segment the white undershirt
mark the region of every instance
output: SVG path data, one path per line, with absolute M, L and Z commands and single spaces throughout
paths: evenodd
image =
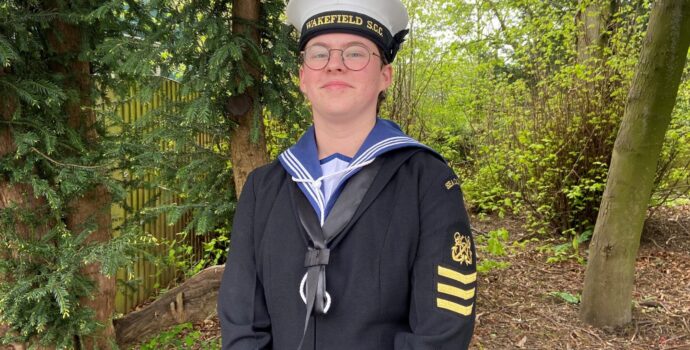
M 351 158 L 345 156 L 337 153 L 320 160 L 323 177 L 343 170 L 350 164 Z M 325 203 L 328 203 L 336 188 L 342 178 L 347 172 L 342 172 L 339 174 L 323 178 L 323 192 L 325 200 Z

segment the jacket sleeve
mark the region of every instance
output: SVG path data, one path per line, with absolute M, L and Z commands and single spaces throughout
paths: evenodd
M 454 349 L 468 349 L 474 329 L 475 316 L 476 282 L 476 256 L 467 213 L 464 205 L 458 177 L 444 164 L 440 167 L 432 166 L 426 169 L 440 171 L 424 171 L 425 175 L 421 176 L 419 209 L 420 217 L 420 233 L 416 256 L 412 268 L 409 323 L 412 331 L 396 334 L 395 350 Z
M 254 175 L 250 174 L 240 196 L 234 218 L 228 257 L 218 295 L 218 314 L 221 326 L 222 350 L 270 349 L 271 345 L 270 319 L 266 306 L 262 285 L 258 277 L 255 255 L 255 234 L 253 230 L 253 226 L 256 197 L 254 190 Z

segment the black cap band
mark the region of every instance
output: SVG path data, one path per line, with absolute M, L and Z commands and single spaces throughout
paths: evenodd
M 359 13 L 347 11 L 330 11 L 320 13 L 309 18 L 304 24 L 302 28 L 299 44 L 299 50 L 303 50 L 307 42 L 312 38 L 318 35 L 335 32 L 342 33 L 348 33 L 362 36 L 373 41 L 382 51 L 388 63 L 392 62 L 400 46 L 407 31 L 402 31 L 394 37 L 387 28 L 375 19 L 366 15 Z

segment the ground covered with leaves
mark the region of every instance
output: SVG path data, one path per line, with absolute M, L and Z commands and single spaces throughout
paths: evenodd
M 578 304 L 584 278 L 586 245 L 580 245 L 576 251 L 569 242 L 529 238 L 522 228 L 521 219 L 473 219 L 478 244 L 480 265 L 484 271 L 479 275 L 479 292 L 477 304 L 477 324 L 471 349 L 627 349 L 652 350 L 690 349 L 690 206 L 659 209 L 646 224 L 636 264 L 636 281 L 633 297 L 633 322 L 624 328 L 603 330 L 584 325 L 578 318 Z M 201 323 L 170 330 L 152 344 L 140 348 L 173 348 L 216 349 L 220 335 L 217 318 L 211 318 Z
M 574 250 L 555 259 L 559 252 L 552 249 L 563 243 L 532 240 L 524 244 L 514 243 L 524 239 L 520 234 L 510 235 L 505 244 L 506 255 L 484 258 L 507 263 L 505 268 L 495 268 L 480 275 L 477 311 L 478 320 L 472 349 L 690 349 L 690 206 L 660 210 L 647 222 L 637 259 L 635 288 L 633 294 L 633 322 L 625 328 L 603 330 L 584 325 L 578 318 L 578 304 L 584 278 L 585 266 L 579 262 Z M 475 220 L 473 225 L 484 234 L 505 227 L 509 233 L 521 232 L 519 220 Z M 578 253 L 585 254 L 585 246 L 580 246 Z

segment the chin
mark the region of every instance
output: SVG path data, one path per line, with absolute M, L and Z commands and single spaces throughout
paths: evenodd
M 367 115 L 369 108 L 364 107 L 371 103 L 375 115 L 375 109 L 376 99 L 369 101 L 361 97 L 358 99 L 351 96 L 343 96 L 339 98 L 335 97 L 321 100 L 316 106 L 312 101 L 312 108 L 314 113 L 321 116 L 325 119 L 332 121 L 342 121 L 354 118 L 353 113 L 354 112 Z
M 324 115 L 322 116 L 337 117 L 343 115 L 347 115 L 351 113 L 356 106 L 351 103 L 341 103 L 344 101 L 335 101 L 334 103 L 327 105 L 318 108 L 319 114 Z
M 350 115 L 351 109 L 347 110 L 323 110 L 321 111 L 321 115 L 323 119 L 335 122 L 338 121 L 345 121 L 350 119 Z

